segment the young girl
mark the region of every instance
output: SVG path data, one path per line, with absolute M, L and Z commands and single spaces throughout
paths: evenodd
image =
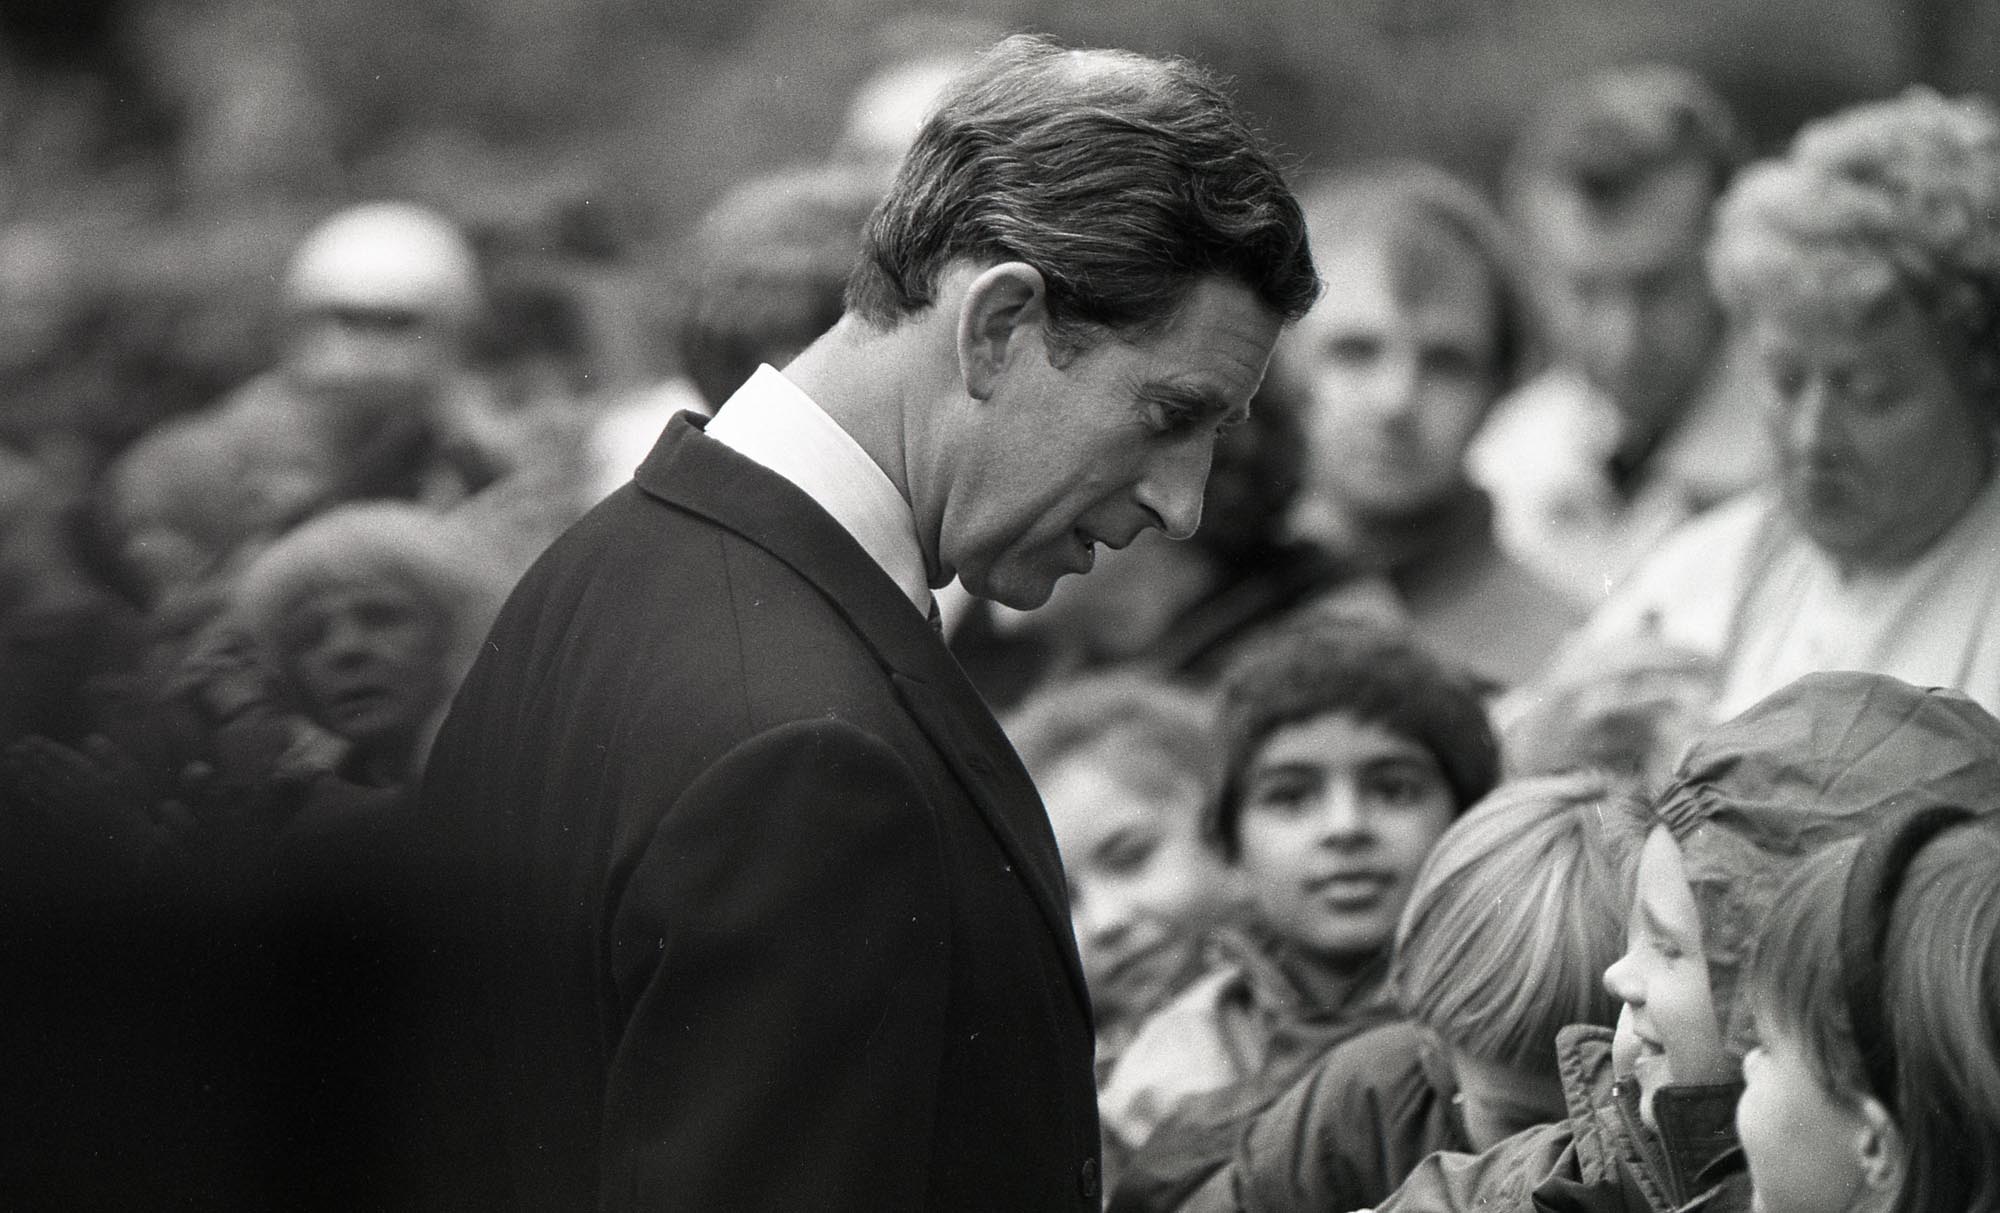
M 1951 1213 L 2000 1207 L 2000 946 L 2000 819 L 1963 810 L 1934 810 L 1898 817 L 1860 843 L 1830 848 L 1808 863 L 1786 887 L 1761 934 L 1745 985 L 1758 1043 L 1746 1054 L 1736 1123 L 1761 1213 L 1836 1213 L 1887 1210 Z
M 1036 693 L 1006 723 L 1007 732 L 1043 798 L 1068 877 L 1071 914 L 1096 1022 L 1099 1077 L 1106 1076 L 1137 1025 L 1204 973 L 1201 938 L 1226 915 L 1231 896 L 1227 871 L 1201 835 L 1201 818 L 1221 778 L 1222 755 L 1210 701 L 1192 691 L 1150 676 L 1117 672 L 1059 682 Z
M 1802 860 L 1908 806 L 1975 802 L 2000 784 L 2000 723 L 1956 691 L 1922 690 L 1881 675 L 1827 672 L 1804 677 L 1706 735 L 1691 748 L 1655 809 L 1656 822 L 1640 853 L 1625 953 L 1605 974 L 1606 988 L 1622 1003 L 1616 1034 L 1589 1027 L 1569 1027 L 1557 1040 L 1570 1114 L 1565 1122 L 1524 1131 L 1475 1157 L 1445 1154 L 1424 1161 L 1376 1213 L 1464 1209 L 1621 1209 L 1729 1211 L 1747 1204 L 1747 1184 L 1726 1165 L 1736 1143 L 1733 1121 L 1743 1049 L 1731 1027 L 1754 930 L 1773 913 L 1784 879 Z
M 1277 635 L 1243 655 L 1225 676 L 1221 730 L 1227 755 L 1225 778 L 1208 826 L 1209 837 L 1249 894 L 1249 929 L 1219 940 L 1217 961 L 1206 976 L 1144 1024 L 1102 1090 L 1101 1107 L 1108 1138 L 1130 1150 L 1192 1098 L 1241 1085 L 1276 1090 L 1333 1043 L 1396 1014 L 1383 989 L 1394 928 L 1424 859 L 1453 818 L 1491 789 L 1498 777 L 1498 751 L 1472 680 L 1443 667 L 1400 633 L 1322 627 Z

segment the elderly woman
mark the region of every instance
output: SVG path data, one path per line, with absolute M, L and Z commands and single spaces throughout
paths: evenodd
M 411 506 L 382 502 L 337 508 L 297 528 L 266 550 L 245 570 L 235 588 L 232 609 L 290 700 L 319 727 L 346 742 L 345 755 L 325 773 L 359 789 L 402 790 L 420 773 L 430 740 L 509 586 L 507 567 L 474 532 L 460 525 Z
M 2000 490 L 1993 474 L 2000 429 L 2000 114 L 1982 100 L 1951 101 L 1917 89 L 1899 99 L 1857 107 L 1806 128 L 1785 158 L 1748 171 L 1724 201 L 1709 258 L 1718 293 L 1771 385 L 1769 425 L 1778 453 L 1777 484 L 1695 521 L 1667 542 L 1586 627 L 1573 652 L 1617 652 L 1641 634 L 1716 662 L 1718 717 L 1727 717 L 1809 670 L 1857 669 L 1960 690 L 2000 712 Z

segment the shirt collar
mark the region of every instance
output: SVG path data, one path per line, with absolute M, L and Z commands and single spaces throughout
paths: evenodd
M 919 612 L 929 614 L 932 596 L 911 508 L 898 489 L 868 453 L 804 392 L 770 365 L 762 365 L 727 401 L 707 425 L 706 434 L 797 486 L 833 517 L 898 586 Z

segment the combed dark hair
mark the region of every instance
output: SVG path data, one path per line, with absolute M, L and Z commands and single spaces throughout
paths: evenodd
M 1440 662 L 1403 631 L 1343 620 L 1315 620 L 1261 637 L 1232 663 L 1222 677 L 1221 728 L 1226 755 L 1225 778 L 1204 833 L 1226 859 L 1237 859 L 1243 775 L 1268 736 L 1279 728 L 1331 714 L 1343 714 L 1408 738 L 1433 754 L 1461 812 L 1491 791 L 1500 777 L 1500 752 L 1475 679 Z
M 1950 831 L 1924 848 L 1912 863 L 1889 922 L 1881 996 L 1899 1064 L 1897 1086 L 1889 1107 L 1908 1151 L 1905 1182 L 1893 1206 L 1897 1213 L 1954 1213 L 2000 1207 L 2000 820 L 1990 813 L 1977 822 Z M 1819 851 L 1787 882 L 1760 932 L 1746 978 L 1746 1000 L 1765 1030 L 1778 1029 L 1802 1043 L 1818 1080 L 1839 1098 L 1857 1101 L 1870 1090 L 1842 993 L 1839 928 L 1846 882 L 1860 840 L 1849 840 Z
M 1105 50 L 1071 51 L 1043 37 L 1020 35 L 1001 41 L 946 93 L 908 152 L 889 194 L 868 221 L 863 255 L 847 285 L 847 310 L 878 327 L 890 327 L 932 305 L 942 271 L 956 259 L 1019 260 L 1037 269 L 1046 281 L 1050 337 L 1059 347 L 1077 349 L 1108 333 L 1143 334 L 1168 324 L 1199 280 L 1213 275 L 1241 282 L 1271 311 L 1290 321 L 1305 313 L 1319 291 L 1302 214 L 1273 156 L 1209 74 L 1189 62 Z

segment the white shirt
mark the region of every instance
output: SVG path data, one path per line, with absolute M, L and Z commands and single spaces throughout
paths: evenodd
M 1774 494 L 1760 493 L 1727 505 L 1690 524 L 1661 547 L 1624 588 L 1586 625 L 1584 648 L 1616 648 L 1625 639 L 1651 631 L 1668 643 L 1715 657 L 1722 663 L 1717 719 L 1728 718 L 1808 671 L 1850 669 L 1886 674 L 1920 686 L 1948 686 L 1962 691 L 1990 711 L 2000 712 L 2000 476 L 1995 476 L 1942 538 L 1910 564 L 1897 570 L 1844 572 L 1785 520 Z
M 1575 373 L 1558 368 L 1528 383 L 1497 404 L 1467 455 L 1469 472 L 1494 500 L 1496 532 L 1508 553 L 1549 583 L 1591 608 L 1601 605 L 1666 537 L 1696 514 L 1770 479 L 1770 454 L 1762 426 L 1762 381 L 1733 349 L 1720 359 L 1650 461 L 1643 484 L 1629 501 L 1618 495 L 1606 465 L 1621 443 L 1625 425 L 1614 402 Z
M 879 567 L 892 578 L 919 613 L 929 614 L 933 598 L 910 504 L 866 451 L 805 393 L 770 365 L 762 365 L 722 406 L 706 427 L 706 434 L 797 486 L 848 531 Z

